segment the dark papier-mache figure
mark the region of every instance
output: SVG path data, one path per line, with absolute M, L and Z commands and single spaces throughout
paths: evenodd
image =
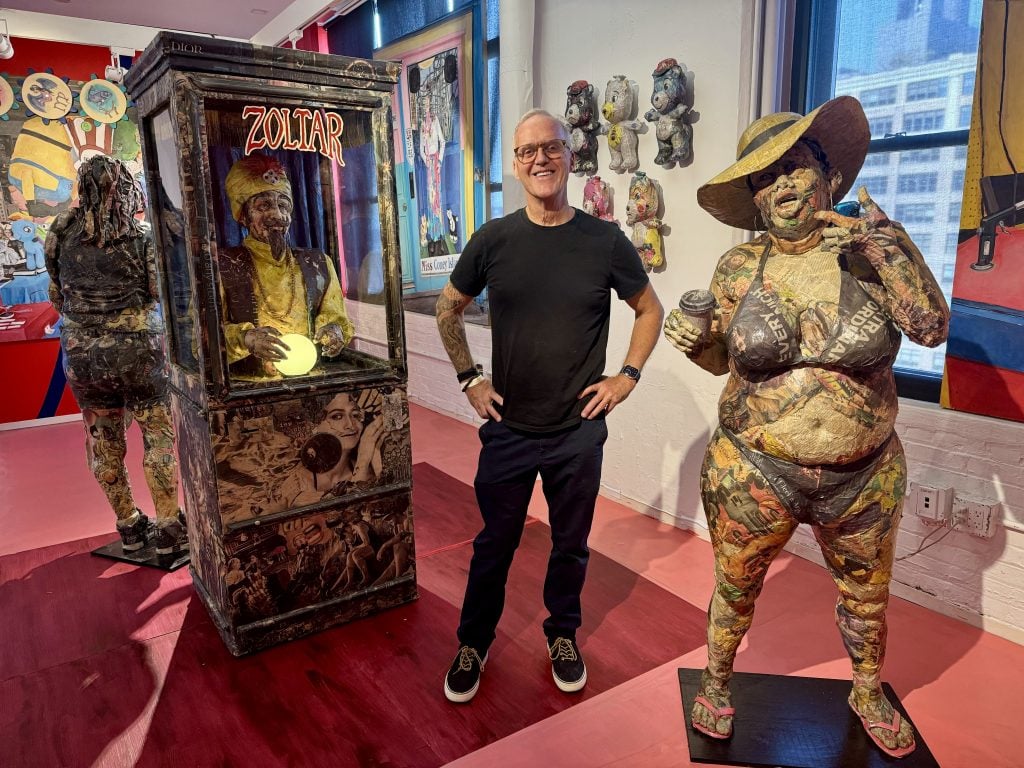
M 88 463 L 116 514 L 123 550 L 132 552 L 154 543 L 157 555 L 173 555 L 189 548 L 184 519 L 177 505 L 177 483 L 173 428 L 167 400 L 167 368 L 154 249 L 148 230 L 135 216 L 142 210 L 142 193 L 131 173 L 121 161 L 100 154 L 83 163 L 77 174 L 79 205 L 57 217 L 45 242 L 46 266 L 50 276 L 50 300 L 63 317 L 61 344 L 67 381 L 83 413 Z M 155 524 L 135 505 L 124 462 L 126 451 L 126 412 L 130 413 L 142 430 L 144 448 L 143 465 L 156 512 Z

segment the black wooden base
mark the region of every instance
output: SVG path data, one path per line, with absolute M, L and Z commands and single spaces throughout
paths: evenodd
M 916 735 L 916 750 L 899 760 L 886 754 L 873 743 L 847 702 L 851 683 L 841 680 L 743 673 L 735 673 L 730 685 L 735 712 L 733 736 L 725 740 L 713 739 L 693 729 L 690 716 L 702 670 L 678 669 L 691 762 L 787 768 L 879 768 L 897 765 L 903 768 L 939 768 L 919 731 Z M 883 692 L 904 718 L 911 721 L 890 685 L 883 684 Z
M 116 540 L 108 544 L 93 550 L 91 554 L 97 556 L 144 566 L 151 567 L 170 572 L 176 570 L 190 562 L 190 553 L 186 551 L 170 555 L 158 555 L 151 544 L 132 552 L 124 552 L 120 540 Z
M 194 568 L 191 568 L 193 583 L 229 651 L 235 656 L 242 656 L 377 613 L 383 610 L 416 600 L 418 595 L 414 573 L 371 589 L 324 602 L 248 624 L 231 624 L 229 617 L 217 606 Z

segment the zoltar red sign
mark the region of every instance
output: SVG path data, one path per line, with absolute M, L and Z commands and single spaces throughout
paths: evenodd
M 248 105 L 243 107 L 242 119 L 254 121 L 250 127 L 244 151 L 246 155 L 261 149 L 279 149 L 318 152 L 335 160 L 339 165 L 343 166 L 341 138 L 344 124 L 340 114 L 319 109 L 256 106 Z

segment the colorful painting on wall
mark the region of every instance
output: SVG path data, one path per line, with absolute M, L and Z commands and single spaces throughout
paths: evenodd
M 980 44 L 960 222 L 960 236 L 953 287 L 952 311 L 941 403 L 948 408 L 1024 422 L 1024 86 L 1024 5 L 988 0 L 983 5 Z
M 142 183 L 141 147 L 137 127 L 128 117 L 128 100 L 120 87 L 106 80 L 75 81 L 47 71 L 33 72 L 23 77 L 0 76 L 0 189 L 0 342 L 57 338 L 61 319 L 48 301 L 48 279 L 43 258 L 43 243 L 55 217 L 76 203 L 75 178 L 80 164 L 98 152 L 125 160 Z
M 95 152 L 113 155 L 129 162 L 138 176 L 142 174 L 139 137 L 132 108 L 120 86 L 102 77 L 113 60 L 111 47 L 14 37 L 14 57 L 2 63 L 0 78 L 0 337 L 0 370 L 11 373 L 17 381 L 0 400 L 0 424 L 32 424 L 37 419 L 76 415 L 79 409 L 66 383 L 59 341 L 60 319 L 48 300 L 48 275 L 40 270 L 39 251 L 54 218 L 74 203 L 76 166 Z M 118 66 L 131 67 L 131 52 L 119 48 Z M 105 106 L 110 98 L 119 105 L 124 97 L 124 114 Z

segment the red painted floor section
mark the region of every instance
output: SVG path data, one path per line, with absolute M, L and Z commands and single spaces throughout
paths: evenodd
M 539 493 L 510 578 L 509 602 L 478 697 L 468 706 L 449 706 L 440 690 L 454 647 L 454 633 L 477 516 L 471 488 L 478 444 L 473 428 L 413 406 L 414 497 L 421 600 L 400 608 L 244 659 L 230 658 L 191 588 L 187 570 L 168 574 L 90 557 L 87 550 L 112 538 L 113 518 L 84 463 L 80 425 L 74 423 L 0 433 L 0 604 L 0 764 L 23 766 L 436 766 L 496 768 L 535 766 L 650 768 L 689 765 L 675 669 L 703 666 L 703 611 L 711 591 L 711 552 L 705 541 L 601 498 L 591 541 L 594 554 L 584 598 L 585 624 L 580 636 L 591 676 L 583 696 L 567 697 L 554 689 L 543 654 L 541 580 L 549 542 Z M 1024 764 L 1017 724 L 1024 709 L 1024 648 L 895 598 L 890 609 L 890 640 L 886 674 L 944 768 L 1007 768 Z M 834 586 L 823 570 L 786 554 L 773 567 L 736 667 L 742 671 L 847 678 L 849 666 L 833 622 Z M 132 476 L 141 479 L 138 438 L 132 438 Z M 140 481 L 140 507 L 150 503 Z

